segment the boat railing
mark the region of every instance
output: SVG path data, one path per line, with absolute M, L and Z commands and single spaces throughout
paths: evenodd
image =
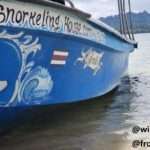
M 72 7 L 66 7 L 65 5 L 54 2 L 50 0 L 15 0 L 18 1 L 27 2 L 41 5 L 50 6 L 55 7 L 55 8 L 64 10 L 69 11 L 73 13 L 74 13 L 82 18 L 90 18 L 91 16 L 91 15 L 76 8 L 75 7 L 75 6 L 71 0 L 66 0 L 64 1 L 68 2 L 68 4 Z
M 72 7 L 70 8 L 75 8 L 75 7 L 74 3 L 70 0 L 64 0 Z
M 132 19 L 132 14 L 131 5 L 131 1 L 129 0 L 125 1 L 127 0 L 118 0 L 118 8 L 119 12 L 120 28 L 120 33 L 126 37 L 127 37 L 127 35 L 130 40 L 134 40 L 135 39 L 134 36 L 133 28 Z M 127 5 L 126 7 L 127 3 L 128 5 L 129 10 L 127 14 L 127 7 L 126 9 Z

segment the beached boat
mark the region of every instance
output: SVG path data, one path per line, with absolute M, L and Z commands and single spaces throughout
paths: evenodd
M 38 0 L 34 1 L 30 0 L 19 1 L 13 0 L 0 0 L 0 109 L 13 108 L 24 106 L 37 106 L 55 104 L 77 102 L 101 96 L 109 92 L 119 85 L 121 78 L 126 74 L 128 66 L 129 55 L 134 49 L 135 44 L 134 40 L 128 38 L 102 22 L 92 19 L 90 15 L 74 8 L 72 3 L 71 7 L 67 7 L 59 3 L 44 1 L 46 0 Z

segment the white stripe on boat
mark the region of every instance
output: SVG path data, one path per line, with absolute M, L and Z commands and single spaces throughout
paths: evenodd
M 51 63 L 53 65 L 65 65 L 66 63 L 66 61 L 54 60 L 52 60 Z
M 54 51 L 54 52 L 53 56 L 54 55 L 66 56 L 66 57 L 70 54 L 68 52 L 58 51 Z
M 0 81 L 0 92 L 1 92 L 6 89 L 8 85 L 7 81 Z

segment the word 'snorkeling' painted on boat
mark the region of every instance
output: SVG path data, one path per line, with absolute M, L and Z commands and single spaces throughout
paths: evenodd
M 17 6 L 19 2 L 15 3 L 16 2 L 11 3 L 6 1 L 1 1 L 0 6 L 0 24 L 3 25 L 19 27 L 29 28 L 33 28 L 35 29 L 48 31 L 60 33 L 67 33 L 73 35 L 81 36 L 85 38 L 93 40 L 99 42 L 104 40 L 105 36 L 104 32 L 102 32 L 102 31 L 92 27 L 91 25 L 86 23 L 82 21 L 83 20 L 78 18 L 74 15 L 69 15 L 64 11 L 56 10 L 53 8 L 50 9 L 46 7 L 33 7 L 29 4 L 27 8 L 22 5 Z
M 0 81 L 0 97 L 1 95 L 0 101 L 3 100 L 3 96 L 9 102 L 4 105 L 9 106 L 18 103 L 22 103 L 27 104 L 29 103 L 38 104 L 50 93 L 53 87 L 53 82 L 51 77 L 47 69 L 41 66 L 35 66 L 34 58 L 37 52 L 41 50 L 42 47 L 40 43 L 39 44 L 39 40 L 37 37 L 34 41 L 31 35 L 26 35 L 22 32 L 21 32 L 17 34 L 9 34 L 6 30 L 2 32 L 1 31 L 0 36 L 1 46 L 6 47 L 11 44 L 11 50 L 10 48 L 8 49 L 15 52 L 13 53 L 19 53 L 17 54 L 19 62 L 21 65 L 18 74 L 16 74 L 16 79 L 14 83 L 10 83 L 15 85 L 10 85 L 9 86 L 10 79 L 9 79 L 5 81 Z M 6 72 L 5 70 L 10 68 L 1 67 L 1 71 L 0 78 L 2 78 L 2 76 L 8 76 L 4 73 Z M 5 93 L 6 92 L 8 92 L 4 90 L 7 88 L 7 90 L 11 90 L 11 94 L 7 97 Z M 15 87 L 11 89 L 11 86 Z M 2 53 L 4 52 L 1 49 Z M 0 65 L 2 65 L 1 62 Z M 3 43 L 1 42 L 4 41 Z

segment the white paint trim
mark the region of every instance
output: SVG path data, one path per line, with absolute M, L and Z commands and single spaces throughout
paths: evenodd
M 61 51 L 54 51 L 54 52 L 53 56 L 54 55 L 66 56 L 66 58 L 69 54 L 70 53 L 63 51 L 65 52 Z
M 6 81 L 0 81 L 0 92 L 1 92 L 5 89 L 7 88 L 8 84 L 8 82 Z
M 53 60 L 51 62 L 52 65 L 65 65 L 66 63 L 66 61 Z

